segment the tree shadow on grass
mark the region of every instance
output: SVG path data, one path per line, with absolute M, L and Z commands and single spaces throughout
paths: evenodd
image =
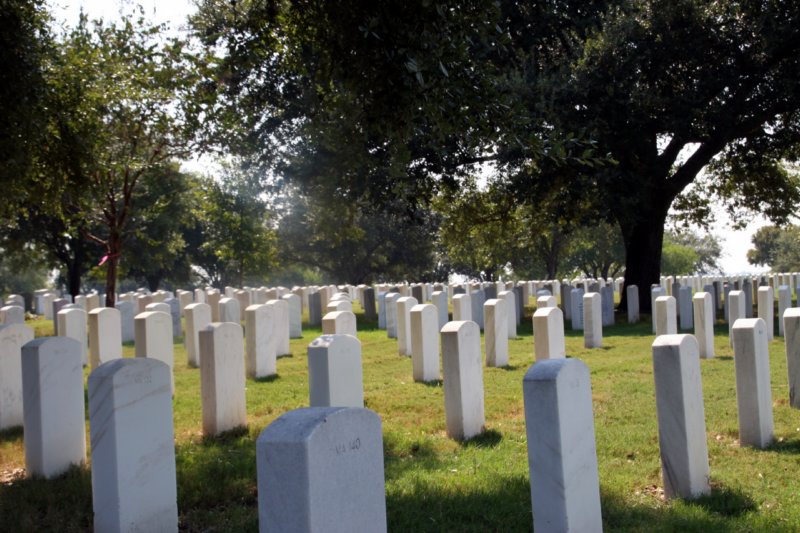
M 18 440 L 22 440 L 24 432 L 23 426 L 17 426 L 0 431 L 0 443 L 5 442 L 10 442 Z

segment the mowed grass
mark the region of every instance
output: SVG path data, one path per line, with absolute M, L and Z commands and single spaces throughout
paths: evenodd
M 653 339 L 648 316 L 639 325 L 605 327 L 603 349 L 584 350 L 581 332 L 567 331 L 567 354 L 584 360 L 591 372 L 604 530 L 611 531 L 795 531 L 800 530 L 800 411 L 789 408 L 785 355 L 782 337 L 770 343 L 771 373 L 776 442 L 766 451 L 739 447 L 733 354 L 724 323 L 717 324 L 716 359 L 701 361 L 712 488 L 712 495 L 695 502 L 664 500 L 661 481 L 651 351 Z M 366 406 L 379 414 L 383 423 L 388 527 L 394 531 L 531 531 L 532 522 L 522 390 L 522 378 L 533 362 L 533 340 L 529 308 L 516 340 L 509 340 L 510 366 L 484 369 L 486 433 L 464 444 L 446 437 L 442 383 L 413 383 L 410 358 L 398 356 L 397 342 L 359 315 Z M 308 405 L 306 347 L 321 331 L 305 326 L 303 339 L 291 340 L 292 355 L 278 359 L 278 377 L 247 381 L 248 427 L 214 439 L 201 436 L 199 369 L 188 368 L 182 341 L 176 341 L 174 417 L 180 526 L 185 531 L 256 531 L 258 526 L 255 441 L 262 429 L 284 412 Z M 92 528 L 91 479 L 89 467 L 76 468 L 60 479 L 48 481 L 24 479 L 23 430 L 16 429 L 0 433 L 0 531 L 84 531 Z M 38 335 L 53 334 L 50 322 L 41 320 L 34 324 Z M 125 346 L 125 356 L 133 356 L 133 346 Z

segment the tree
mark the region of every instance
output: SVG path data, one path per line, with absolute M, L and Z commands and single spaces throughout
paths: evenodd
M 5 200 L 0 206 L 0 216 L 15 216 L 15 202 L 11 201 L 19 193 L 23 192 L 25 180 L 31 174 L 37 150 L 41 146 L 46 128 L 46 84 L 43 69 L 53 41 L 48 28 L 49 18 L 42 0 L 19 1 L 15 0 L 0 0 L 0 116 L 4 117 L 0 125 L 0 182 Z
M 800 134 L 800 13 L 793 4 L 777 2 L 681 2 L 621 1 L 601 10 L 590 23 L 564 21 L 564 31 L 551 41 L 558 54 L 537 63 L 544 71 L 533 91 L 541 95 L 533 112 L 546 112 L 554 127 L 563 131 L 584 131 L 595 140 L 598 152 L 611 154 L 617 165 L 588 173 L 595 183 L 585 189 L 588 199 L 619 223 L 626 247 L 626 283 L 646 287 L 659 281 L 664 224 L 670 207 L 689 184 L 696 182 L 700 190 L 691 199 L 703 207 L 713 195 L 727 201 L 731 207 L 758 210 L 779 221 L 789 215 L 800 197 L 797 178 L 783 168 L 780 161 L 797 159 Z M 650 300 L 647 291 L 640 291 L 640 308 L 649 310 Z M 708 179 L 696 181 L 702 168 L 708 169 Z M 530 49 L 530 58 L 543 56 L 538 49 Z
M 768 265 L 773 272 L 794 272 L 800 270 L 800 227 L 793 225 L 788 225 L 784 227 L 765 226 L 756 231 L 752 238 L 752 242 L 755 247 L 747 252 L 748 261 L 753 265 Z
M 339 283 L 368 283 L 376 281 L 415 280 L 431 281 L 436 278 L 435 237 L 439 218 L 429 210 L 410 206 L 398 200 L 389 204 L 373 205 L 362 202 L 332 202 L 312 196 L 307 196 L 295 189 L 288 198 L 285 211 L 280 220 L 278 231 L 282 257 L 288 265 L 298 264 L 320 270 L 328 281 Z
M 614 278 L 623 270 L 625 262 L 625 251 L 622 236 L 618 226 L 610 223 L 600 223 L 595 225 L 581 227 L 574 232 L 571 243 L 571 251 L 567 261 L 577 269 L 581 271 L 587 276 L 597 279 L 603 279 Z
M 195 208 L 192 188 L 199 186 L 199 181 L 180 171 L 176 163 L 156 168 L 142 175 L 141 182 L 131 203 L 137 207 L 131 218 L 132 231 L 127 246 L 127 258 L 119 263 L 122 276 L 145 281 L 151 291 L 156 291 L 164 280 L 168 280 L 176 284 L 187 284 L 191 277 L 190 257 L 184 238 L 185 231 L 194 224 Z
M 229 284 L 240 287 L 246 283 L 262 281 L 269 276 L 276 262 L 275 230 L 270 226 L 271 218 L 266 202 L 261 198 L 259 193 L 235 167 L 226 167 L 220 181 L 210 178 L 202 178 L 195 192 L 199 195 L 195 208 L 195 224 L 185 232 L 184 236 L 191 258 L 192 265 L 197 267 L 201 280 L 218 288 Z
M 163 167 L 174 158 L 187 155 L 190 147 L 190 119 L 179 104 L 194 81 L 186 67 L 188 58 L 181 40 L 164 38 L 163 26 L 151 25 L 141 17 L 126 16 L 117 24 L 91 23 L 82 15 L 78 25 L 61 39 L 48 76 L 56 108 L 52 121 L 54 148 L 45 159 L 45 171 L 51 172 L 64 194 L 71 195 L 71 208 L 75 214 L 70 220 L 86 221 L 87 225 L 76 225 L 66 230 L 103 246 L 105 253 L 102 262 L 106 267 L 106 306 L 114 305 L 118 266 L 134 228 L 138 206 L 134 201 L 147 173 Z

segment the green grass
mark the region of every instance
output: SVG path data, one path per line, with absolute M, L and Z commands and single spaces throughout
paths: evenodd
M 800 412 L 789 408 L 783 339 L 777 337 L 770 347 L 776 443 L 767 450 L 742 449 L 738 444 L 734 367 L 725 324 L 717 325 L 716 359 L 701 361 L 712 488 L 711 496 L 695 502 L 664 500 L 660 475 L 649 316 L 640 325 L 605 327 L 603 349 L 584 350 L 581 333 L 567 331 L 567 354 L 583 359 L 591 371 L 604 530 L 613 531 L 793 531 L 800 526 Z M 442 383 L 424 384 L 412 382 L 410 359 L 397 354 L 397 342 L 359 316 L 359 334 L 362 344 L 366 406 L 381 415 L 383 425 L 388 525 L 394 531 L 530 531 L 532 525 L 521 379 L 534 360 L 529 311 L 517 339 L 509 341 L 510 367 L 503 369 L 486 368 L 484 374 L 487 433 L 463 444 L 446 437 Z M 308 405 L 306 347 L 320 330 L 306 327 L 303 338 L 291 341 L 292 355 L 278 360 L 278 377 L 247 382 L 248 428 L 212 439 L 202 437 L 198 370 L 187 367 L 182 341 L 175 344 L 176 395 L 174 407 L 180 526 L 185 531 L 257 531 L 257 493 L 255 439 L 269 423 L 284 412 Z M 76 468 L 57 481 L 25 480 L 22 429 L 0 432 L 0 531 L 83 531 L 92 528 L 91 480 L 88 468 Z M 52 323 L 40 319 L 34 325 L 38 335 L 52 334 Z M 133 356 L 133 346 L 125 346 L 125 356 Z

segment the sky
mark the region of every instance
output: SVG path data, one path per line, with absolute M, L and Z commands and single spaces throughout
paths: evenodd
M 139 0 L 135 2 L 128 0 L 49 0 L 55 18 L 72 26 L 77 22 L 81 8 L 92 18 L 117 19 L 122 12 L 130 12 L 135 5 L 139 4 L 145 9 L 145 13 L 153 22 L 168 23 L 171 29 L 178 31 L 185 24 L 188 14 L 195 10 L 192 0 Z M 717 209 L 717 221 L 712 226 L 711 232 L 719 238 L 722 245 L 723 252 L 720 262 L 723 273 L 728 275 L 763 272 L 767 268 L 751 266 L 746 259 L 746 252 L 751 246 L 751 236 L 759 228 L 769 223 L 761 216 L 755 216 L 743 230 L 735 231 L 730 228 L 728 218 L 722 210 Z M 202 162 L 194 161 L 188 165 L 193 170 L 201 170 Z

